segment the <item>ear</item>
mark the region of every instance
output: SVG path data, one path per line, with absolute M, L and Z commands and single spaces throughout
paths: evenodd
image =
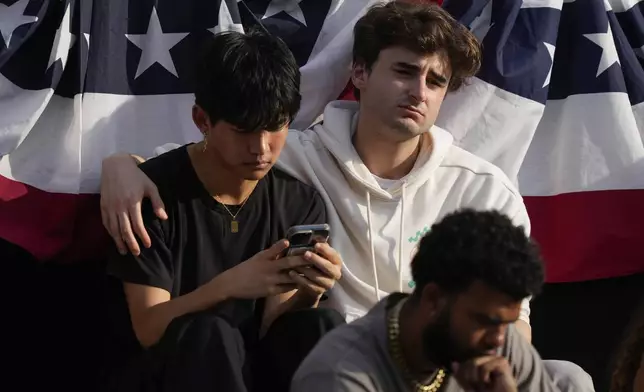
M 195 104 L 192 108 L 192 118 L 194 123 L 200 130 L 203 135 L 207 134 L 210 127 L 210 122 L 209 118 L 207 114 L 199 105 Z
M 439 286 L 434 283 L 427 283 L 422 289 L 420 301 L 424 310 L 432 319 L 438 316 L 446 305 L 447 301 L 447 294 Z
M 351 74 L 351 80 L 354 86 L 358 89 L 363 89 L 366 85 L 368 81 L 369 73 L 364 63 L 354 63 L 352 67 Z

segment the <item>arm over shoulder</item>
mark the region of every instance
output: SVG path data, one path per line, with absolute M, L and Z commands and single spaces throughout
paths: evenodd
M 315 174 L 311 164 L 309 154 L 316 154 L 320 148 L 319 145 L 319 140 L 312 130 L 299 131 L 295 130 L 289 130 L 286 143 L 283 148 L 276 166 L 290 175 L 303 182 L 310 185 L 315 184 Z

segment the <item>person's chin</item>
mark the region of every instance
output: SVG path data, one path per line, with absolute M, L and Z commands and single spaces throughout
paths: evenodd
M 244 178 L 248 180 L 252 180 L 256 181 L 262 179 L 271 169 L 272 165 L 252 166 L 254 165 L 245 165 L 242 170 Z
M 425 131 L 417 122 L 410 118 L 401 117 L 395 122 L 395 127 L 398 131 L 398 133 L 403 134 L 411 138 L 417 136 Z

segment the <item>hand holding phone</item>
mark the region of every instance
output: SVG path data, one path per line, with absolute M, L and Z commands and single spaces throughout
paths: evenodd
M 330 226 L 327 224 L 316 224 L 312 225 L 303 225 L 293 226 L 287 231 L 286 238 L 289 242 L 289 247 L 284 251 L 283 257 L 290 256 L 302 255 L 307 251 L 315 252 L 315 245 L 318 243 L 327 243 L 330 236 Z
M 315 248 L 318 243 L 328 243 L 330 236 L 330 226 L 326 224 L 317 224 L 315 225 L 301 225 L 291 227 L 287 232 L 286 238 L 289 242 L 289 247 L 283 252 L 282 257 L 303 255 L 309 250 L 313 255 L 308 259 L 312 264 L 295 268 L 289 271 L 289 276 L 297 283 L 300 288 L 297 295 L 312 297 L 317 301 L 326 299 L 326 291 L 330 290 L 341 275 L 342 261 L 338 253 L 329 246 L 323 247 L 320 253 Z

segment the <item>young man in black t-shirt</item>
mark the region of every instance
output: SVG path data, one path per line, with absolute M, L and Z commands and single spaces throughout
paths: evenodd
M 143 204 L 143 223 L 152 240 L 151 248 L 142 246 L 140 254 L 114 255 L 108 265 L 108 272 L 122 281 L 134 333 L 144 351 L 114 382 L 116 390 L 203 391 L 247 391 L 253 382 L 264 390 L 287 390 L 292 375 L 302 359 L 325 332 L 344 320 L 340 314 L 316 308 L 321 296 L 340 278 L 341 258 L 328 244 L 318 244 L 316 252 L 294 257 L 279 257 L 288 245 L 284 238 L 287 230 L 294 225 L 327 223 L 324 201 L 315 189 L 272 167 L 285 143 L 288 125 L 300 108 L 300 72 L 295 60 L 284 43 L 263 33 L 253 32 L 246 35 L 230 32 L 214 36 L 197 72 L 196 102 L 192 110 L 193 120 L 204 136 L 203 142 L 184 146 L 143 163 L 140 167 L 156 184 L 166 209 L 167 220 L 157 218 L 150 203 Z

